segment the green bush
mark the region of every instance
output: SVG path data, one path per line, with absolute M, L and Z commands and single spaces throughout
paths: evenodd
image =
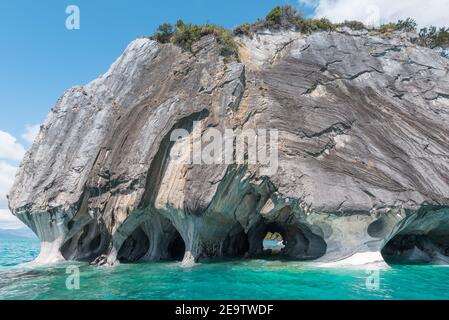
M 435 47 L 445 47 L 445 48 L 449 47 L 449 28 L 443 28 L 440 28 L 435 39 L 434 43 Z
M 162 43 L 166 43 L 169 42 L 174 33 L 174 27 L 170 24 L 168 23 L 164 23 L 158 27 L 154 35 L 153 34 L 153 39 L 157 41 Z
M 267 15 L 265 19 L 266 22 L 271 25 L 281 25 L 282 11 L 280 6 L 276 6 L 278 7 L 273 8 Z
M 297 28 L 298 24 L 302 18 L 302 16 L 299 11 L 295 8 L 289 5 L 284 5 L 282 6 L 278 6 L 272 9 L 267 15 L 265 19 L 266 25 L 268 27 L 273 27 L 277 29 L 282 28 Z
M 223 27 L 217 25 L 209 24 L 204 25 L 186 24 L 182 20 L 178 20 L 175 26 L 165 23 L 158 27 L 155 33 L 151 38 L 162 43 L 166 43 L 171 42 L 190 52 L 194 43 L 198 41 L 204 36 L 213 34 L 220 47 L 221 53 L 224 56 L 236 55 L 237 51 L 237 45 L 233 39 L 231 33 Z
M 412 32 L 416 32 L 417 30 L 416 31 L 417 24 L 415 20 L 410 18 L 405 19 L 407 20 L 400 20 L 396 23 L 390 23 L 384 24 L 379 27 L 379 31 L 383 33 L 398 31 Z
M 320 18 L 322 19 L 316 20 L 316 24 L 319 30 L 332 31 L 336 30 L 337 26 L 334 24 L 329 20 L 325 18 Z
M 203 26 L 201 32 L 201 37 L 203 36 L 212 34 L 216 38 L 217 42 L 220 46 L 221 54 L 226 57 L 238 54 L 237 53 L 238 47 L 236 43 L 233 38 L 232 33 L 223 27 L 221 26 L 210 24 L 206 24 L 208 25 Z
M 328 19 L 323 18 L 321 19 L 304 19 L 300 21 L 299 28 L 303 33 L 309 33 L 315 31 L 322 30 L 327 31 L 331 31 L 335 30 L 337 26 L 329 21 Z
M 419 41 L 421 45 L 426 46 L 431 48 L 442 47 L 449 47 L 449 28 L 443 28 L 438 29 L 434 26 L 429 26 L 431 27 L 421 29 L 419 33 Z
M 423 46 L 432 48 L 441 47 L 449 47 L 449 28 L 445 28 L 443 27 L 439 29 L 433 26 L 423 28 L 419 31 L 419 35 L 417 43 Z M 407 20 L 400 20 L 396 23 L 391 23 L 385 24 L 380 26 L 379 31 L 383 33 L 387 33 L 397 31 L 413 32 L 417 32 L 417 24 L 415 20 L 410 18 L 405 19 Z
M 185 27 L 185 24 L 183 20 L 179 19 L 178 19 L 175 26 L 176 26 L 177 29 L 182 28 L 184 25 Z
M 387 24 L 383 24 L 379 27 L 379 31 L 382 33 L 386 33 L 393 32 L 398 30 L 397 25 L 396 23 L 385 23 Z
M 353 30 L 359 31 L 362 30 L 366 29 L 366 27 L 363 23 L 359 21 L 353 20 L 349 21 L 347 20 L 342 23 L 338 24 L 338 27 L 347 27 Z
M 233 30 L 233 34 L 237 36 L 243 36 L 241 35 L 251 36 L 253 32 L 252 29 L 251 25 L 248 23 L 243 23 L 243 24 L 237 27 Z
M 320 19 L 309 19 L 303 18 L 302 14 L 295 8 L 289 5 L 285 5 L 275 7 L 266 15 L 265 19 L 260 19 L 253 24 L 245 23 L 237 27 L 231 32 L 221 26 L 210 24 L 203 25 L 187 24 L 179 19 L 174 26 L 168 23 L 165 23 L 159 26 L 154 34 L 151 38 L 162 43 L 166 43 L 171 42 L 187 50 L 192 50 L 192 45 L 204 36 L 213 34 L 220 47 L 221 54 L 226 57 L 237 56 L 237 45 L 232 36 L 252 36 L 255 32 L 266 29 L 273 30 L 287 30 L 291 29 L 305 33 L 309 33 L 320 30 L 331 31 L 336 30 L 337 27 L 348 27 L 354 30 L 362 30 L 367 28 L 362 22 L 356 21 L 346 21 L 337 25 L 324 18 Z M 439 47 L 449 47 L 449 28 L 443 28 L 429 27 L 420 30 L 418 44 L 432 48 Z M 416 32 L 417 24 L 415 20 L 409 18 L 393 23 L 387 23 L 380 26 L 378 30 L 383 33 L 388 33 L 396 31 Z
M 396 25 L 398 30 L 402 30 L 408 32 L 416 32 L 417 30 L 417 23 L 414 19 L 408 18 L 405 20 L 399 20 Z
M 172 40 L 173 43 L 178 45 L 184 49 L 191 51 L 192 49 L 192 45 L 199 40 L 200 40 L 202 27 L 197 25 L 189 24 L 185 24 L 179 20 L 174 34 Z
M 297 31 L 301 31 L 306 33 L 318 30 L 326 30 L 328 31 L 336 29 L 336 25 L 332 23 L 327 19 L 305 19 L 297 9 L 289 5 L 285 5 L 281 6 L 278 6 L 272 9 L 267 15 L 265 19 L 259 20 L 255 23 L 251 24 L 246 23 L 234 29 L 234 35 L 252 35 L 252 33 L 265 29 L 274 30 L 281 30 L 292 29 Z
M 319 30 L 317 25 L 314 20 L 310 19 L 302 21 L 302 22 L 300 30 L 305 33 L 310 33 L 314 31 Z

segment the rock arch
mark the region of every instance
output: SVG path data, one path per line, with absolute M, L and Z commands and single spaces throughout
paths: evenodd
M 397 232 L 386 241 L 381 251 L 384 260 L 389 264 L 426 264 L 449 265 L 449 209 L 438 209 L 440 210 L 423 211 L 412 214 L 405 218 Z

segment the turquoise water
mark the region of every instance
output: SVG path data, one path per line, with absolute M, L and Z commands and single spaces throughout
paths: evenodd
M 0 239 L 0 268 L 3 267 L 14 266 L 31 261 L 39 254 L 40 246 L 39 241 L 34 239 L 14 240 L 8 240 Z
M 16 265 L 31 260 L 38 254 L 38 241 L 25 241 L 0 242 L 0 299 L 175 299 L 355 299 L 449 299 L 449 267 L 427 266 L 397 266 L 379 271 L 378 289 L 374 286 L 367 287 L 367 269 L 322 269 L 307 263 L 259 260 L 247 260 L 204 263 L 189 269 L 182 268 L 178 263 L 161 263 L 126 265 L 115 267 L 91 267 L 85 264 L 67 264 L 43 268 L 33 268 Z M 78 266 L 80 271 L 80 290 L 68 290 L 66 286 L 66 266 Z

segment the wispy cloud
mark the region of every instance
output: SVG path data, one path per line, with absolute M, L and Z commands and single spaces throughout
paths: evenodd
M 21 135 L 22 139 L 23 139 L 30 144 L 32 144 L 34 141 L 39 132 L 40 128 L 40 125 L 27 125 L 26 128 L 26 132 Z
M 388 22 L 394 22 L 400 19 L 405 19 L 409 17 L 414 18 L 420 26 L 434 25 L 439 26 L 447 26 L 449 23 L 449 0 L 429 0 L 425 1 L 419 0 L 397 0 L 393 1 L 389 0 L 298 0 L 302 4 L 314 8 L 316 17 L 325 17 L 335 22 L 341 22 L 345 20 L 358 20 L 367 24 L 376 25 Z
M 0 160 L 5 160 L 20 161 L 23 157 L 25 153 L 25 148 L 19 143 L 18 143 L 16 138 L 10 134 L 4 131 L 0 131 Z
M 14 180 L 17 167 L 10 164 L 5 161 L 0 160 L 0 209 L 7 208 L 7 201 L 6 197 L 9 191 L 12 186 Z
M 18 219 L 14 216 L 12 214 L 9 210 L 5 209 L 0 209 L 0 229 L 19 229 L 25 227 L 25 225 Z
M 26 152 L 25 148 L 14 136 L 7 132 L 0 131 L 0 228 L 5 229 L 14 229 L 21 228 L 25 225 L 17 219 L 8 209 L 7 196 L 14 182 L 15 177 L 19 162 L 21 161 Z M 20 136 L 27 142 L 32 143 L 39 130 L 39 126 L 27 126 L 25 132 Z

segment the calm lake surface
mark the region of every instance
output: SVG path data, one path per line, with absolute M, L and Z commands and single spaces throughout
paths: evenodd
M 187 269 L 175 262 L 125 265 L 114 267 L 92 267 L 81 263 L 42 267 L 28 267 L 22 264 L 33 260 L 39 252 L 39 244 L 37 240 L 1 240 L 0 245 L 0 299 L 142 299 L 146 300 L 161 299 L 269 299 L 449 299 L 449 267 L 439 266 L 396 266 L 375 271 L 364 269 L 328 269 L 316 267 L 311 263 L 269 260 L 243 260 L 202 263 L 195 267 Z M 68 290 L 66 284 L 69 276 L 66 272 L 69 266 L 78 266 L 80 273 L 80 290 Z

